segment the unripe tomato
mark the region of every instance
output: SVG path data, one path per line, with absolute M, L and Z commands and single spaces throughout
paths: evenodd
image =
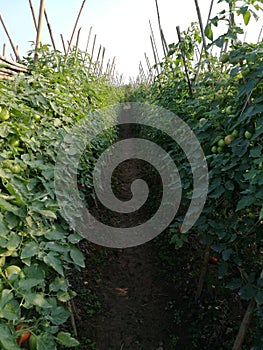
M 235 129 L 234 131 L 233 129 L 232 136 L 237 137 L 238 137 L 239 133 L 237 132 L 239 131 Z
M 37 340 L 36 335 L 35 337 L 32 333 L 31 336 L 30 336 L 28 344 L 29 344 L 29 350 L 36 350 L 37 348 Z
M 252 136 L 252 135 L 248 130 L 244 132 L 246 133 L 244 135 L 246 139 L 250 139 Z
M 224 139 L 220 139 L 218 142 L 218 146 L 220 147 L 224 147 L 225 146 L 225 142 Z
M 217 153 L 217 147 L 215 146 L 214 145 L 211 149 L 212 153 Z
M 223 53 L 221 57 L 220 58 L 220 62 L 225 63 L 229 61 L 229 55 L 227 53 Z
M 5 121 L 9 119 L 10 115 L 8 110 L 4 109 L 2 109 L 0 113 L 0 119 L 1 121 Z
M 234 140 L 234 136 L 232 135 L 227 135 L 224 140 L 224 141 L 226 145 L 230 145 L 233 140 Z

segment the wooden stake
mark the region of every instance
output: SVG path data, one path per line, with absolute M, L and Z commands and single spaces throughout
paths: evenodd
M 253 299 L 254 300 L 250 300 L 246 311 L 241 324 L 236 338 L 233 346 L 232 350 L 240 350 L 242 346 L 243 342 L 245 338 L 246 333 L 248 329 L 252 319 L 253 313 L 255 306 L 255 300 Z
M 52 32 L 51 26 L 49 22 L 46 10 L 45 8 L 44 13 L 46 21 L 50 36 L 54 51 L 55 49 L 56 51 L 56 47 Z
M 37 65 L 38 61 L 38 50 L 41 42 L 41 38 L 42 30 L 43 20 L 45 5 L 45 0 L 40 0 L 40 4 L 39 15 L 37 31 L 36 44 L 35 49 L 34 64 Z
M 159 75 L 159 69 L 156 55 L 154 47 L 154 45 L 153 40 L 151 35 L 150 38 L 150 39 L 153 52 L 155 63 L 155 68 L 158 75 Z
M 34 8 L 32 2 L 32 0 L 29 0 L 29 3 L 33 19 L 34 25 L 37 32 L 37 22 Z
M 90 40 L 92 30 L 92 26 L 91 25 L 89 32 L 87 42 L 84 56 L 83 63 L 85 63 L 86 57 L 88 52 L 88 48 Z
M 201 14 L 198 2 L 198 0 L 193 0 L 195 1 L 196 9 L 198 17 L 200 29 L 203 42 L 203 45 L 205 52 L 206 57 L 208 61 L 208 68 L 210 72 L 211 70 L 211 66 L 209 60 L 209 55 L 207 49 L 206 41 L 204 32 L 204 28 L 203 26 Z
M 80 18 L 81 13 L 85 4 L 86 0 L 83 0 L 81 7 L 76 20 L 75 23 L 72 33 L 69 44 L 66 56 L 65 64 L 67 61 L 68 57 L 71 47 L 73 39 L 76 29 L 77 26 Z
M 103 75 L 102 74 L 103 68 L 104 59 L 105 55 L 105 47 L 103 47 L 103 49 L 101 63 L 99 72 L 99 76 Z
M 95 64 L 95 66 L 96 72 L 99 64 L 99 59 L 101 51 L 102 46 L 100 45 L 98 52 L 97 57 Z
M 201 66 L 202 54 L 204 48 L 204 44 L 203 42 L 201 49 L 200 55 L 199 58 L 197 71 L 195 77 L 195 83 L 196 83 L 200 72 Z M 208 25 L 211 15 L 214 2 L 214 0 L 211 0 L 209 12 L 207 20 L 207 23 Z
M 63 47 L 63 49 L 66 56 L 66 49 L 64 39 L 62 34 L 60 34 L 61 39 Z
M 76 53 L 77 53 L 79 44 L 79 40 L 80 36 L 81 28 L 79 28 L 76 41 L 76 47 L 75 45 L 76 49 Z
M 149 21 L 149 22 L 151 33 L 153 44 L 156 54 L 156 57 L 159 64 L 160 60 L 157 48 L 155 39 L 153 30 L 150 20 Z
M 160 35 L 163 48 L 165 58 L 168 52 L 168 49 L 163 33 L 161 26 L 160 16 L 158 2 L 159 1 L 155 0 L 157 13 L 159 27 Z M 167 52 L 166 50 L 167 47 Z
M 10 36 L 6 26 L 2 17 L 0 13 L 0 20 L 7 36 L 11 45 L 17 61 L 20 61 L 20 58 L 17 52 L 16 51 L 15 45 L 14 44 L 11 38 L 11 36 Z
M 6 45 L 4 42 L 3 47 L 3 55 L 5 58 L 6 52 Z
M 201 295 L 203 288 L 205 277 L 208 267 L 210 256 L 211 249 L 210 246 L 207 245 L 205 251 L 205 253 L 204 258 L 201 270 L 198 284 L 196 294 L 196 299 L 199 299 Z
M 176 28 L 178 36 L 179 41 L 181 45 L 181 48 L 182 56 L 184 64 L 185 72 L 187 79 L 188 87 L 189 89 L 189 93 L 191 98 L 193 97 L 193 92 L 191 83 L 188 71 L 188 69 L 185 54 L 184 48 L 183 48 L 181 36 L 180 32 L 180 28 L 178 25 Z

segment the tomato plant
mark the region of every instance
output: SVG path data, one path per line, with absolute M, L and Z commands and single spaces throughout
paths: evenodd
M 211 69 L 207 69 L 207 59 L 204 55 L 196 67 L 194 49 L 198 50 L 200 43 L 200 35 L 195 24 L 182 34 L 182 43 L 170 45 L 170 52 L 160 65 L 160 73 L 153 84 L 146 89 L 139 87 L 132 95 L 135 100 L 139 96 L 172 111 L 187 123 L 195 133 L 199 140 L 205 153 L 208 164 L 210 185 L 206 205 L 194 229 L 202 243 L 212 248 L 218 258 L 218 277 L 225 287 L 235 290 L 242 300 L 254 300 L 259 323 L 263 326 L 263 276 L 262 253 L 263 211 L 262 151 L 263 147 L 263 79 L 263 42 L 255 44 L 242 43 L 237 39 L 242 30 L 230 24 L 227 33 L 214 40 L 210 37 L 210 48 L 223 47 L 227 42 L 229 49 L 221 57 L 216 54 L 209 54 Z M 178 248 L 182 246 L 180 231 L 173 229 L 180 226 L 189 205 L 189 197 L 192 192 L 192 184 L 187 174 L 188 162 L 173 143 L 155 133 L 155 139 L 173 155 L 182 179 L 184 179 L 184 194 L 179 213 L 171 229 L 173 236 L 172 241 Z M 248 21 L 248 13 L 253 13 L 254 6 L 259 10 L 259 2 L 248 1 L 246 6 L 233 1 L 231 11 L 235 14 L 243 14 L 244 21 Z M 181 48 L 182 44 L 187 54 L 187 63 L 193 91 L 193 97 L 189 92 L 189 88 L 184 75 L 184 65 Z M 222 20 L 230 20 L 225 10 L 209 24 L 211 28 Z
M 82 118 L 88 118 L 88 112 L 119 101 L 122 92 L 109 84 L 106 78 L 99 78 L 88 71 L 88 65 L 83 65 L 82 53 L 72 55 L 65 64 L 65 57 L 58 52 L 50 52 L 48 46 L 43 45 L 39 52 L 39 64 L 35 67 L 32 60 L 33 51 L 25 58 L 25 62 L 31 71 L 30 75 L 17 77 L 16 81 L 0 82 L 0 247 L 1 270 L 0 279 L 1 284 L 0 297 L 0 348 L 8 350 L 19 348 L 18 344 L 30 342 L 28 347 L 47 350 L 56 349 L 56 343 L 68 347 L 74 347 L 79 344 L 69 333 L 61 332 L 59 328 L 70 317 L 69 302 L 76 294 L 68 283 L 67 272 L 72 267 L 79 269 L 84 266 L 84 256 L 76 246 L 81 237 L 71 229 L 61 215 L 56 201 L 54 185 L 54 167 L 60 143 L 70 128 Z M 102 135 L 100 140 L 92 145 L 90 155 L 99 153 L 106 145 L 110 144 L 116 132 L 112 129 Z M 92 163 L 88 161 L 83 168 L 84 173 L 90 175 Z M 19 325 L 26 324 L 25 330 Z M 91 126 L 93 121 L 89 120 Z

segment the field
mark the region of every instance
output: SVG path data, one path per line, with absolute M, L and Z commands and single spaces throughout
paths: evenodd
M 37 64 L 34 49 L 21 61 L 28 70 L 12 79 L 0 80 L 0 344 L 2 350 L 96 349 L 167 350 L 177 349 L 258 350 L 263 349 L 263 271 L 262 267 L 263 213 L 263 42 L 249 43 L 239 41 L 240 28 L 234 24 L 233 16 L 242 16 L 246 26 L 259 6 L 257 1 L 244 1 L 230 8 L 230 13 L 220 13 L 203 28 L 196 22 L 180 34 L 178 42 L 168 45 L 165 58 L 150 69 L 156 73 L 131 84 L 113 84 L 109 76 L 98 74 L 88 54 L 76 48 L 66 56 L 44 44 L 37 49 Z M 176 216 L 163 230 L 141 245 L 99 245 L 86 239 L 76 228 L 82 220 L 76 198 L 80 198 L 95 218 L 111 227 L 126 229 L 146 224 L 163 204 L 166 181 L 151 162 L 144 160 L 144 152 L 136 159 L 121 161 L 112 174 L 112 192 L 125 206 L 131 198 L 135 179 L 143 179 L 149 185 L 149 196 L 140 209 L 120 213 L 101 204 L 94 187 L 93 171 L 97 161 L 109 147 L 127 139 L 148 140 L 164 149 L 166 161 L 168 155 L 177 167 L 182 193 Z M 126 117 L 133 111 L 138 112 L 134 121 L 122 124 L 112 117 L 119 107 Z M 227 32 L 214 39 L 213 29 L 223 22 L 228 22 Z M 208 186 L 205 198 L 200 178 L 206 177 L 206 171 L 196 174 L 202 165 L 207 167 Z M 205 158 L 201 165 L 194 159 L 199 143 Z M 192 210 L 188 216 L 196 218 L 188 231 L 184 229 L 186 213 Z M 67 199 L 62 187 L 75 182 Z M 179 127 L 168 119 L 174 115 L 182 122 Z M 94 131 L 96 137 L 87 143 L 86 138 Z M 132 143 L 127 152 L 136 152 Z M 167 214 L 171 203 L 165 202 Z M 168 193 L 176 185 L 171 182 Z M 151 228 L 156 231 L 161 222 Z M 66 215 L 71 212 L 73 222 Z M 196 62 L 196 52 L 201 54 Z M 149 110 L 154 112 L 145 117 Z M 73 143 L 76 136 L 79 143 Z

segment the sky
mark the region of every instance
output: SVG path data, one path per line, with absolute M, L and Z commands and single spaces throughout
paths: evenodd
M 155 0 L 87 0 L 84 7 L 77 29 L 81 27 L 80 38 L 80 48 L 85 50 L 89 31 L 92 26 L 91 38 L 88 51 L 91 52 L 94 35 L 97 36 L 95 51 L 95 58 L 100 45 L 105 48 L 105 63 L 116 55 L 116 72 L 123 73 L 126 78 L 137 76 L 140 60 L 146 70 L 145 51 L 150 60 L 151 64 L 155 64 L 150 41 L 150 31 L 149 20 L 151 21 L 160 57 L 162 57 L 163 53 L 159 34 Z M 36 40 L 36 33 L 28 0 L 0 0 L 0 12 L 14 43 L 18 45 L 20 55 L 24 56 L 31 47 L 31 42 Z M 197 22 L 197 17 L 194 0 L 158 0 L 162 27 L 167 43 L 177 42 L 176 26 L 180 26 L 180 30 L 186 30 L 192 22 Z M 65 42 L 69 40 L 80 8 L 83 0 L 46 0 L 46 9 L 57 47 L 62 52 L 60 33 L 64 36 Z M 258 35 L 263 24 L 263 14 L 257 23 L 253 19 L 248 31 L 246 40 L 256 42 Z M 211 0 L 199 0 L 199 4 L 204 23 L 206 23 Z M 0 54 L 2 50 L 3 43 L 7 43 L 8 56 L 12 51 L 10 43 L 0 23 Z M 51 44 L 47 27 L 44 21 L 42 36 L 43 43 Z M 223 8 L 215 0 L 212 16 L 213 17 Z M 40 0 L 32 0 L 38 18 Z M 73 42 L 76 43 L 76 34 Z M 221 27 L 219 31 L 225 30 Z

